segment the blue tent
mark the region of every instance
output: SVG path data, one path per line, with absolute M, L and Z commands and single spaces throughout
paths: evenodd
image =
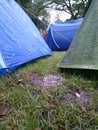
M 17 68 L 19 66 L 25 63 L 43 56 L 50 55 L 51 55 L 51 51 L 42 37 L 40 33 L 37 28 L 31 20 L 21 8 L 14 0 L 1 0 L 0 3 L 0 73 L 6 74 L 11 72 Z
M 79 28 L 82 22 L 83 18 L 79 18 L 81 19 L 66 21 L 68 22 L 57 22 L 53 24 L 50 25 L 47 35 L 45 35 L 45 40 L 48 45 L 51 49 L 53 51 L 67 51 L 71 43 Z

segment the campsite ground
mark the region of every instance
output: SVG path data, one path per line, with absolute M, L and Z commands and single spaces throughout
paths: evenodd
M 57 64 L 62 58 L 65 54 L 64 52 L 57 52 L 59 53 L 55 53 L 51 56 L 39 59 L 30 63 L 25 65 L 25 66 L 20 68 L 10 75 L 6 77 L 1 75 L 0 80 L 0 130 L 98 130 L 98 81 L 97 77 L 93 74 L 89 76 L 89 72 L 86 76 L 81 73 L 71 72 L 66 71 L 68 70 L 62 70 L 62 71 L 58 68 L 56 66 Z

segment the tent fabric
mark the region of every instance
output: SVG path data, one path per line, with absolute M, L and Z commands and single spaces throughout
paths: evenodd
M 47 35 L 44 36 L 44 38 L 47 44 L 51 49 L 53 51 L 67 51 L 72 41 L 78 30 L 79 29 L 82 22 L 83 18 L 80 18 L 76 20 L 72 20 L 64 22 L 55 22 L 55 23 L 50 25 Z
M 25 63 L 43 56 L 50 55 L 52 54 L 51 50 L 46 43 L 35 25 L 27 15 L 17 3 L 13 0 L 1 0 L 0 3 L 0 73 L 6 74 L 8 73 L 7 71 L 11 72 L 17 68 L 19 66 Z
M 91 4 L 88 11 L 87 10 L 87 14 L 85 16 L 81 26 L 78 32 L 69 49 L 66 53 L 64 57 L 60 62 L 58 65 L 58 67 L 62 68 L 77 69 L 83 69 L 98 70 L 98 0 L 93 0 Z

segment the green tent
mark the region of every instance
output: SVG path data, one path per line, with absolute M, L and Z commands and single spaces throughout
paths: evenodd
M 93 0 L 86 15 L 85 16 L 82 24 L 73 41 L 69 49 L 66 53 L 64 57 L 58 65 L 58 67 L 62 68 L 66 68 L 81 69 L 91 69 L 98 70 L 98 0 Z

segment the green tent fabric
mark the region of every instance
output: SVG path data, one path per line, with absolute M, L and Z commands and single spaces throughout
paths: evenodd
M 85 16 L 81 26 L 69 49 L 62 60 L 61 61 L 57 66 L 61 68 L 65 68 L 80 69 L 89 69 L 98 70 L 98 0 L 93 0 L 86 15 Z

